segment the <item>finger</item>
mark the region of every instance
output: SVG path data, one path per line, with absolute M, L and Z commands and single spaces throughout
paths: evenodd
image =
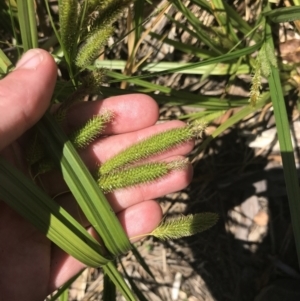
M 68 110 L 66 127 L 66 131 L 69 132 L 75 130 L 89 120 L 91 116 L 100 115 L 107 111 L 113 112 L 113 120 L 106 125 L 104 132 L 104 134 L 119 134 L 138 130 L 155 124 L 158 118 L 159 110 L 156 102 L 149 96 L 142 94 L 129 94 L 131 95 L 116 96 L 101 100 L 89 102 L 82 102 L 73 106 Z
M 117 215 L 126 234 L 130 237 L 138 236 L 149 233 L 157 227 L 162 217 L 161 207 L 154 201 L 147 201 L 128 208 Z M 51 266 L 50 277 L 51 281 L 49 284 L 49 293 L 50 293 L 59 287 L 85 267 L 85 265 L 56 247 L 54 247 L 51 256 Z M 97 236 L 94 232 L 94 236 L 97 237 Z
M 0 81 L 0 133 L 1 137 L 0 142 L 0 150 L 8 145 L 15 140 L 35 123 L 39 120 L 49 105 L 56 79 L 56 66 L 50 54 L 43 50 L 35 49 L 27 52 L 18 63 L 16 69 L 10 74 Z

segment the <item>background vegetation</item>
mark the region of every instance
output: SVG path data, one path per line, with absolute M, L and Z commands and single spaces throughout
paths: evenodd
M 122 258 L 122 273 L 142 291 L 146 300 L 251 300 L 265 287 L 283 278 L 299 280 L 298 261 L 300 250 L 299 191 L 297 165 L 299 158 L 298 141 L 299 114 L 300 4 L 297 0 L 274 3 L 266 1 L 161 1 L 149 2 L 138 0 L 120 11 L 120 16 L 115 23 L 115 29 L 106 35 L 107 43 L 96 55 L 95 66 L 106 69 L 99 96 L 104 97 L 136 91 L 149 94 L 160 104 L 161 120 L 180 119 L 189 121 L 200 118 L 209 124 L 204 139 L 200 140 L 191 156 L 195 169 L 194 179 L 188 190 L 160 199 L 165 214 L 174 215 L 208 211 L 218 212 L 220 218 L 218 224 L 210 230 L 190 238 L 164 242 L 151 238 L 137 244 L 136 248 L 152 272 L 153 278 L 140 266 L 132 252 Z M 38 46 L 51 51 L 60 65 L 61 76 L 57 89 L 65 88 L 58 98 L 63 99 L 72 92 L 72 81 L 76 81 L 77 67 L 62 53 L 71 53 L 60 47 L 53 26 L 59 31 L 58 2 L 46 1 L 35 1 L 38 20 Z M 13 0 L 0 3 L 1 49 L 14 64 L 22 52 L 21 39 L 18 22 L 17 7 Z M 86 270 L 69 291 L 69 300 L 101 300 L 103 291 L 103 275 L 100 269 L 92 268 Z M 102 10 L 92 10 L 90 14 L 90 23 L 85 26 L 91 26 Z M 5 64 L 1 64 L 2 73 L 7 72 Z M 90 62 L 78 66 L 89 67 Z

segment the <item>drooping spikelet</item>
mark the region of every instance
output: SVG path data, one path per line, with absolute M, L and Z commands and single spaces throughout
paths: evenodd
M 108 38 L 112 35 L 113 31 L 114 30 L 112 26 L 109 26 L 104 28 L 95 30 L 89 36 L 86 40 L 84 44 L 79 50 L 76 57 L 75 64 L 79 67 L 84 69 L 85 68 L 93 64 L 93 63 L 97 57 L 100 53 L 100 51 L 104 46 L 105 45 Z
M 106 162 L 101 166 L 99 170 L 99 174 L 102 175 L 118 169 L 130 164 L 149 157 L 153 155 L 161 153 L 169 149 L 177 146 L 193 138 L 199 134 L 200 137 L 205 128 L 205 124 L 200 121 L 195 121 L 190 124 L 183 127 L 178 128 L 174 128 L 170 130 L 154 135 L 135 144 L 121 152 Z
M 106 25 L 111 24 L 119 17 L 121 13 L 123 13 L 125 9 L 132 1 L 130 0 L 103 0 L 100 6 L 99 7 L 99 12 L 97 18 L 94 22 L 95 25 L 99 25 L 102 24 Z
M 141 165 L 130 167 L 114 172 L 100 176 L 97 182 L 104 193 L 107 193 L 119 189 L 137 185 L 154 181 L 168 174 L 172 171 L 182 169 L 186 167 L 188 163 L 187 159 L 183 160 L 175 160 L 171 162 L 153 162 Z
M 81 79 L 82 85 L 82 87 L 86 88 L 91 96 L 92 93 L 93 94 L 97 94 L 101 92 L 101 85 L 104 81 L 105 75 L 105 70 L 102 68 L 98 68 L 94 70 L 93 70 Z
M 81 2 L 80 9 L 79 18 L 82 22 L 81 33 L 81 41 L 84 40 L 89 32 L 93 31 L 94 27 L 99 27 L 99 25 L 104 25 L 111 24 L 116 18 L 120 12 L 119 10 L 124 10 L 124 5 L 119 5 L 126 1 L 122 0 L 87 0 Z
M 251 86 L 250 91 L 250 104 L 254 107 L 259 100 L 261 93 L 261 61 L 259 57 L 257 57 L 256 62 L 256 64 L 253 77 L 252 78 Z
M 79 150 L 85 148 L 93 142 L 103 131 L 107 123 L 112 120 L 114 114 L 110 111 L 106 111 L 106 112 L 100 115 L 95 116 L 87 121 L 84 125 L 72 133 L 69 137 L 70 140 L 73 144 L 75 148 Z
M 262 46 L 258 54 L 256 59 L 256 63 L 254 67 L 254 74 L 252 78 L 250 93 L 250 102 L 252 106 L 255 106 L 260 97 L 262 85 L 261 87 L 261 80 L 262 76 L 266 77 L 267 79 L 270 75 L 271 71 L 271 67 L 273 67 L 277 68 L 277 60 L 274 51 L 275 50 L 271 48 L 270 44 L 267 43 Z
M 60 3 L 59 8 L 60 30 L 60 35 L 63 46 L 67 53 L 66 55 L 72 59 L 74 57 L 77 45 L 77 40 L 79 28 L 78 27 L 78 0 L 62 0 L 58 2 Z
M 95 60 L 106 43 L 107 39 L 112 35 L 114 29 L 112 24 L 119 16 L 123 12 L 125 8 L 132 0 L 102 0 L 104 1 L 99 1 L 97 6 L 96 1 L 92 1 L 88 3 L 86 15 L 83 23 L 86 28 L 82 30 L 80 40 L 83 44 L 79 50 L 77 54 L 75 63 L 79 67 L 83 69 L 88 66 L 92 65 Z
M 276 55 L 275 57 L 275 51 L 268 42 L 265 47 L 266 56 L 270 65 L 271 66 L 276 68 L 278 67 Z M 264 76 L 266 76 L 265 74 Z
M 193 235 L 200 232 L 204 231 L 216 224 L 218 220 L 218 214 L 207 212 L 209 213 L 200 213 L 192 215 L 182 216 L 178 218 L 174 218 L 163 220 L 159 226 L 153 231 L 149 234 L 163 240 L 176 239 L 184 237 Z

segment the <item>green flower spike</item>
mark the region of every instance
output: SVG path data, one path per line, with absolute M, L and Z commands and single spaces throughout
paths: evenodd
M 106 45 L 107 40 L 112 34 L 114 30 L 115 29 L 111 26 L 101 29 L 97 29 L 92 32 L 84 43 L 84 44 L 79 50 L 76 57 L 75 64 L 79 67 L 83 69 L 93 64 L 93 63 L 97 57 L 100 53 L 101 48 L 102 48 Z
M 254 73 L 250 90 L 250 102 L 252 106 L 255 106 L 260 96 L 262 87 L 261 84 L 261 77 L 263 76 L 267 78 L 268 78 L 271 72 L 271 68 L 272 66 L 276 68 L 277 68 L 277 62 L 276 57 L 273 50 L 272 49 L 269 44 L 264 44 L 260 50 L 257 56 L 256 60 L 256 64 L 254 68 Z
M 103 192 L 106 193 L 119 189 L 132 186 L 150 182 L 154 181 L 168 174 L 172 171 L 182 169 L 187 167 L 188 163 L 188 158 L 183 160 L 176 160 L 169 162 L 153 162 L 141 165 L 134 166 L 119 170 L 118 171 L 103 175 L 98 179 L 98 183 Z
M 124 167 L 132 163 L 138 162 L 140 160 L 145 159 L 153 155 L 161 153 L 177 146 L 197 136 L 201 136 L 206 126 L 202 121 L 197 120 L 186 126 L 169 130 L 152 136 L 142 141 L 131 146 L 104 163 L 99 169 L 99 175 L 107 174 L 114 170 Z
M 89 93 L 86 94 L 96 94 L 101 93 L 101 85 L 105 80 L 105 71 L 103 68 L 99 68 L 91 71 L 89 74 L 82 78 L 82 85 Z
M 163 220 L 159 226 L 154 230 L 149 234 L 156 237 L 159 239 L 163 240 L 176 239 L 184 237 L 193 235 L 200 232 L 204 231 L 216 224 L 218 220 L 218 214 L 207 212 L 209 213 L 200 213 L 193 215 L 181 216 L 178 218 L 174 218 Z
M 252 81 L 250 91 L 250 103 L 254 108 L 258 101 L 261 93 L 261 87 L 262 89 L 261 82 L 261 61 L 259 57 L 256 59 L 256 63 L 254 75 L 253 74 Z
M 61 40 L 66 52 L 70 55 L 70 58 L 73 58 L 75 50 L 76 51 L 78 30 L 77 26 L 78 22 L 78 0 L 68 0 L 66 1 L 59 1 L 59 7 L 60 27 L 61 25 L 60 32 Z
M 107 111 L 101 115 L 94 116 L 94 117 L 88 120 L 86 124 L 74 132 L 69 136 L 70 141 L 72 142 L 75 148 L 79 150 L 85 148 L 93 142 L 103 131 L 105 126 L 108 122 L 112 120 L 113 116 L 113 114 L 111 111 Z

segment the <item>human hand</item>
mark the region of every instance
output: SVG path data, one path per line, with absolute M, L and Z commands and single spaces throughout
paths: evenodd
M 0 300 L 7 300 L 40 301 L 82 269 L 84 265 L 64 252 L 53 244 L 29 223 L 7 206 L 4 202 L 0 200 Z M 39 120 L 49 105 L 56 79 L 56 66 L 51 56 L 45 51 L 36 49 L 28 52 L 17 65 L 16 69 L 0 82 L 0 147 L 1 155 L 22 170 L 26 171 L 25 160 L 22 152 L 25 141 L 23 134 Z M 81 157 L 90 169 L 111 157 L 124 148 L 147 136 L 173 127 L 182 126 L 182 122 L 176 121 L 155 125 L 158 117 L 158 109 L 156 104 L 149 96 L 135 94 L 108 98 L 102 101 L 80 103 L 70 108 L 67 117 L 67 126 L 70 130 L 76 128 L 92 116 L 107 110 L 114 111 L 115 119 L 108 125 L 105 131 L 106 137 L 99 139 L 85 150 L 80 152 Z M 172 173 L 159 181 L 110 193 L 106 196 L 118 217 L 127 235 L 131 237 L 151 232 L 160 222 L 162 215 L 160 207 L 153 199 L 184 188 L 191 181 L 192 171 L 190 167 Z M 52 198 L 67 189 L 62 179 L 61 175 L 54 171 L 42 176 L 43 187 Z M 85 227 L 89 230 L 90 226 L 70 194 L 65 194 L 55 199 Z M 156 157 L 157 160 L 165 160 L 186 155 L 193 148 L 193 143 L 189 142 Z

